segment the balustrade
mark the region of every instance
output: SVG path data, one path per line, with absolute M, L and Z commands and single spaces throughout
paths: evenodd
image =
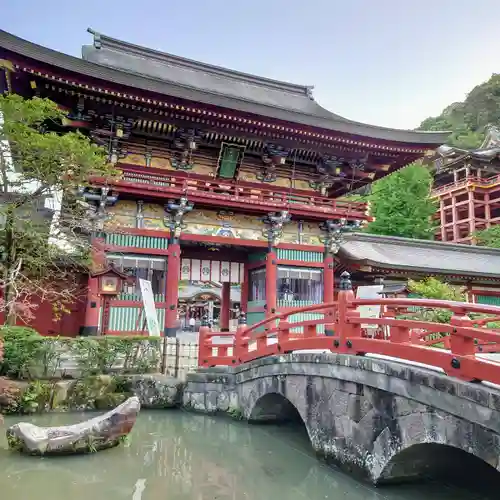
M 311 194 L 293 193 L 232 182 L 225 182 L 215 178 L 213 181 L 196 178 L 180 177 L 125 170 L 120 178 L 110 182 L 117 187 L 132 190 L 137 189 L 146 190 L 163 196 L 168 195 L 187 195 L 191 198 L 196 197 L 198 202 L 204 200 L 208 202 L 212 200 L 225 203 L 237 201 L 255 205 L 261 205 L 283 208 L 283 205 L 289 205 L 291 210 L 297 209 L 325 213 L 335 213 L 343 216 L 364 219 L 367 207 L 365 203 L 340 201 L 316 195 L 313 191 Z M 106 182 L 104 178 L 94 177 L 91 181 L 97 184 L 101 184 Z
M 201 326 L 199 344 L 199 366 L 236 365 L 269 355 L 284 354 L 299 350 L 320 350 L 360 356 L 368 354 L 382 355 L 431 366 L 442 369 L 446 374 L 470 381 L 488 381 L 500 385 L 500 363 L 481 356 L 485 353 L 500 352 L 500 330 L 494 322 L 500 320 L 500 307 L 468 303 L 412 298 L 394 298 L 356 299 L 352 290 L 348 273 L 343 273 L 337 302 L 328 303 L 298 308 L 266 318 L 248 327 L 243 314 L 236 333 L 224 334 L 223 346 L 220 333 L 211 331 L 207 326 Z M 448 310 L 451 314 L 449 323 L 434 322 L 399 314 L 416 307 L 419 311 L 424 308 Z M 381 314 L 375 318 L 360 317 L 359 306 L 380 306 Z M 290 316 L 305 313 L 323 314 L 322 318 L 290 323 Z M 322 333 L 324 324 L 333 325 L 334 336 L 327 336 Z M 477 315 L 490 315 L 479 319 Z M 297 333 L 298 326 L 302 333 Z

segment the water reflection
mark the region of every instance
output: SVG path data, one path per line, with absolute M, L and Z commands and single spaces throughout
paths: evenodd
M 0 471 L 1 497 L 10 500 L 27 500 L 49 497 L 53 500 L 123 500 L 266 500 L 331 499 L 370 500 L 414 500 L 421 499 L 458 500 L 475 498 L 468 493 L 440 484 L 400 487 L 381 490 L 375 490 L 319 462 L 311 452 L 305 431 L 287 426 L 252 426 L 223 419 L 187 414 L 180 411 L 142 412 L 128 443 L 120 447 L 91 455 L 59 458 L 43 458 L 25 457 L 0 450 Z M 62 425 L 76 420 L 76 415 L 61 414 L 41 416 L 32 420 L 39 425 Z M 4 429 L 0 429 L 0 446 L 6 447 Z M 4 426 L 13 424 L 16 419 L 7 418 Z

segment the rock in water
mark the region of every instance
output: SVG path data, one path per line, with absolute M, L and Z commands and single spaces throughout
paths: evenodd
M 118 445 L 123 438 L 131 432 L 140 409 L 140 403 L 138 398 L 134 396 L 112 410 L 102 415 L 80 423 L 68 426 L 52 427 L 39 427 L 29 423 L 22 422 L 14 425 L 7 429 L 7 439 L 10 448 L 32 455 L 48 455 L 90 453 Z

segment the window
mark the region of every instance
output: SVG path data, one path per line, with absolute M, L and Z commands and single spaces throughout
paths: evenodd
M 218 176 L 222 178 L 233 179 L 242 160 L 243 156 L 244 148 L 241 146 L 223 143 L 221 147 L 218 164 Z
M 261 301 L 266 299 L 266 275 L 265 268 L 260 269 L 252 270 L 249 273 L 249 301 Z
M 291 267 L 284 267 L 278 266 L 278 272 L 277 295 L 278 300 L 287 302 L 298 301 L 305 301 L 315 303 L 321 303 L 323 298 L 323 269 Z
M 153 294 L 165 294 L 165 280 L 166 260 L 159 258 L 152 258 L 129 255 L 108 255 L 108 262 L 113 264 L 116 268 L 130 276 L 135 278 L 134 282 L 125 283 L 123 289 L 124 293 L 131 294 L 140 294 L 139 278 L 151 281 Z

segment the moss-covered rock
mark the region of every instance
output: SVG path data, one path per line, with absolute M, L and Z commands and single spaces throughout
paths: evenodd
M 106 410 L 116 407 L 132 395 L 136 395 L 145 408 L 169 408 L 178 406 L 182 400 L 183 384 L 178 379 L 158 374 L 152 375 L 142 374 L 140 375 L 94 375 L 77 380 L 21 382 L 0 378 L 0 413 L 33 413 L 49 411 L 67 411 Z
M 66 403 L 69 409 L 76 410 L 89 410 L 96 409 L 96 400 L 110 393 L 114 392 L 115 386 L 113 377 L 109 375 L 97 375 L 95 376 L 90 376 L 77 381 L 68 391 Z
M 170 408 L 178 406 L 181 403 L 183 384 L 180 380 L 160 374 L 145 375 L 136 375 L 128 377 L 133 394 L 139 398 L 142 407 L 147 408 Z
M 55 410 L 64 411 L 68 409 L 68 395 L 71 391 L 76 382 L 75 380 L 62 380 L 54 383 L 53 387 L 51 405 L 51 409 Z
M 95 408 L 99 410 L 108 410 L 114 408 L 122 403 L 127 399 L 127 395 L 124 393 L 108 393 L 97 397 L 95 400 Z
M 18 404 L 18 411 L 25 414 L 34 413 L 39 413 L 47 411 L 51 409 L 51 405 L 53 388 L 53 383 L 49 382 L 36 380 L 37 381 L 30 382 L 21 395 Z

